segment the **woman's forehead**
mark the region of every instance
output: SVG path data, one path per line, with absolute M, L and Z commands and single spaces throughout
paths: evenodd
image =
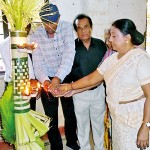
M 121 33 L 119 29 L 113 26 L 111 26 L 110 31 L 111 35 L 113 33 Z

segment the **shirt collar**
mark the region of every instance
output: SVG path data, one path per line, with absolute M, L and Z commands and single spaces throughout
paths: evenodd
M 93 45 L 94 44 L 94 40 L 92 36 L 91 38 L 90 45 Z M 78 38 L 77 40 L 79 44 L 83 44 L 83 42 Z

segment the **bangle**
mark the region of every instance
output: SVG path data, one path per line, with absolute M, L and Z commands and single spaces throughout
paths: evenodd
M 142 121 L 142 124 L 145 124 L 150 122 L 150 121 L 145 122 L 147 121 Z
M 74 90 L 72 83 L 70 84 L 71 86 L 71 90 Z

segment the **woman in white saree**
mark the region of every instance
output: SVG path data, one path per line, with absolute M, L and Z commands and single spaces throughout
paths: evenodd
M 105 80 L 106 84 L 107 97 L 106 99 L 108 104 L 112 119 L 112 138 L 113 150 L 134 150 L 143 149 L 150 150 L 149 145 L 149 137 L 150 115 L 150 56 L 143 50 L 137 46 L 143 43 L 144 39 L 143 35 L 136 30 L 136 26 L 131 20 L 127 19 L 121 19 L 114 22 L 111 27 L 111 35 L 110 40 L 112 44 L 114 50 L 118 51 L 109 57 L 98 67 L 96 71 L 85 77 L 75 82 L 68 84 L 63 85 L 56 90 L 62 94 L 67 94 L 64 92 L 68 91 L 72 94 L 85 90 Z

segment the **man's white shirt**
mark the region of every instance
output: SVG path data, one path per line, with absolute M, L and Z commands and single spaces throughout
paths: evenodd
M 2 60 L 5 66 L 5 74 L 4 79 L 6 82 L 10 82 L 12 79 L 12 62 L 11 64 L 12 60 L 11 49 L 10 41 L 10 37 L 5 38 L 1 43 L 0 41 L 0 51 Z M 33 68 L 31 59 L 29 58 L 31 57 L 28 57 L 28 61 L 29 73 L 29 78 L 35 79 Z

